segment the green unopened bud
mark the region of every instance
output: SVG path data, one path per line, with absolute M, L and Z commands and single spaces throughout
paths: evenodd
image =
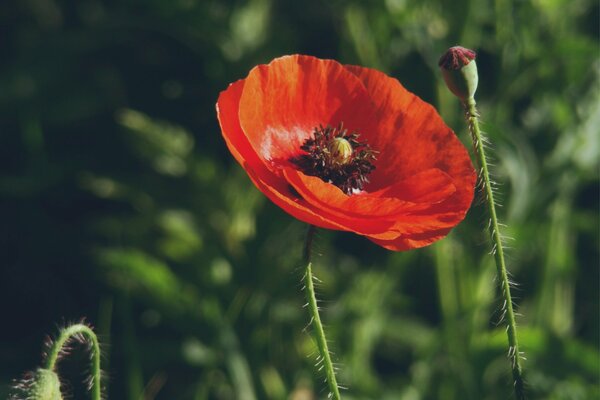
M 60 389 L 60 383 L 58 375 L 54 372 L 52 370 L 39 368 L 35 372 L 26 374 L 22 380 L 18 381 L 13 389 L 13 393 L 10 399 L 17 400 L 63 400 L 63 399 Z
M 441 70 L 445 81 L 450 91 L 465 103 L 469 100 L 473 98 L 478 84 L 478 76 L 476 63 L 475 61 L 476 53 L 473 51 L 460 46 L 456 46 L 450 48 L 440 59 L 438 64 Z
M 40 369 L 35 372 L 35 382 L 32 388 L 32 399 L 37 400 L 63 400 L 60 389 L 60 382 L 57 374 L 47 369 Z
M 353 152 L 352 146 L 349 141 L 341 137 L 337 137 L 332 140 L 329 146 L 329 150 L 332 160 L 336 163 L 342 165 L 346 164 L 351 161 L 352 156 Z

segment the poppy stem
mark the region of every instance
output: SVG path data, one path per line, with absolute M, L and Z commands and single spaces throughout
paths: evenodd
M 311 322 L 314 326 L 314 333 L 316 337 L 317 345 L 320 355 L 317 364 L 321 364 L 325 370 L 327 383 L 328 383 L 330 392 L 330 398 L 334 400 L 340 400 L 341 398 L 335 374 L 335 370 L 333 365 L 328 347 L 327 341 L 323 327 L 319 314 L 319 309 L 315 293 L 314 284 L 313 280 L 317 278 L 313 277 L 311 257 L 313 240 L 317 227 L 310 225 L 307 233 L 304 250 L 304 260 L 307 266 L 304 278 L 309 311 L 311 315 Z
M 492 185 L 490 178 L 486 156 L 483 136 L 479 126 L 478 114 L 474 98 L 470 97 L 464 104 L 466 111 L 466 118 L 472 138 L 479 165 L 481 169 L 481 174 L 490 217 L 489 229 L 493 243 L 493 252 L 495 260 L 502 293 L 504 300 L 502 311 L 507 323 L 507 332 L 509 347 L 508 356 L 511 361 L 512 374 L 514 382 L 514 388 L 516 399 L 519 400 L 525 399 L 523 384 L 523 372 L 521 362 L 521 354 L 519 351 L 516 321 L 510 289 L 511 285 L 505 263 L 504 251 L 497 216 Z
M 46 363 L 46 369 L 53 371 L 56 369 L 56 363 L 61 352 L 70 339 L 75 338 L 80 341 L 84 338 L 90 341 L 92 366 L 91 371 L 92 374 L 90 378 L 91 396 L 93 400 L 101 400 L 101 388 L 100 349 L 99 342 L 96 335 L 91 328 L 84 324 L 75 324 L 61 330 L 59 337 L 53 343 L 50 349 Z

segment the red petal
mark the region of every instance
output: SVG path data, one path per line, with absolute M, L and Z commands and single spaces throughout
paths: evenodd
M 393 224 L 388 221 L 380 221 L 374 222 L 361 218 L 357 218 L 347 215 L 340 217 L 320 208 L 313 206 L 300 197 L 295 196 L 291 191 L 291 187 L 280 178 L 268 178 L 269 175 L 262 171 L 258 173 L 249 168 L 245 168 L 254 183 L 265 195 L 277 205 L 293 216 L 300 220 L 313 225 L 324 228 L 351 231 L 361 234 L 373 234 L 387 230 Z
M 455 192 L 451 178 L 440 170 L 430 169 L 375 193 L 364 192 L 350 196 L 346 195 L 337 187 L 324 181 L 317 177 L 307 175 L 297 170 L 288 167 L 284 171 L 284 176 L 297 192 L 313 206 L 321 208 L 340 216 L 352 216 L 370 219 L 374 217 L 383 217 L 389 220 L 398 216 L 425 210 L 442 201 Z
M 365 220 L 348 217 L 340 218 L 312 206 L 292 192 L 287 181 L 269 170 L 255 152 L 241 128 L 237 116 L 237 112 L 241 94 L 244 88 L 244 81 L 240 80 L 232 84 L 220 94 L 217 105 L 217 112 L 223 136 L 230 151 L 246 171 L 253 182 L 270 200 L 296 218 L 305 222 L 322 228 L 352 231 L 361 226 Z M 389 227 L 392 223 L 386 222 L 374 227 L 361 229 L 366 233 L 378 232 Z
M 430 168 L 415 174 L 389 186 L 371 194 L 372 196 L 393 197 L 416 203 L 433 205 L 441 202 L 446 199 L 456 191 L 452 178 L 444 172 L 436 168 Z
M 263 160 L 286 163 L 290 158 L 299 154 L 301 145 L 319 125 L 337 126 L 341 121 L 347 129 L 363 132 L 371 131 L 374 126 L 373 110 L 368 94 L 360 80 L 334 60 L 322 60 L 307 56 L 294 55 L 276 59 L 269 64 L 255 67 L 248 75 L 240 101 L 239 117 L 242 128 L 256 152 Z
M 346 66 L 346 68 L 362 80 L 377 110 L 378 126 L 376 134 L 368 137 L 369 144 L 380 152 L 377 163 L 377 168 L 371 175 L 372 187 L 378 188 L 387 186 L 396 177 L 410 176 L 416 172 L 431 168 L 437 168 L 462 181 L 461 188 L 473 187 L 474 170 L 466 149 L 451 130 L 445 124 L 433 107 L 405 89 L 397 80 L 375 70 L 356 66 Z
M 328 229 L 347 230 L 347 228 L 334 223 L 324 218 L 318 210 L 314 210 L 301 199 L 291 193 L 284 180 L 274 175 L 269 171 L 263 168 L 259 172 L 255 172 L 249 165 L 245 165 L 245 169 L 255 186 L 275 204 L 294 217 L 309 224 Z
M 413 235 L 456 225 L 456 221 L 461 219 L 465 214 L 453 212 L 443 214 L 429 211 L 453 193 L 455 189 L 449 177 L 439 170 L 429 170 L 405 180 L 377 193 L 366 193 L 347 196 L 338 188 L 333 185 L 323 182 L 320 178 L 309 176 L 291 168 L 286 168 L 283 175 L 294 188 L 311 206 L 331 214 L 329 218 L 341 221 L 353 231 L 373 239 L 392 240 L 404 235 Z M 380 197 L 385 194 L 402 196 L 409 201 L 396 197 Z M 352 218 L 356 218 L 360 225 L 348 222 Z
M 247 162 L 248 164 L 255 165 L 262 163 L 253 149 L 240 127 L 238 114 L 239 104 L 244 86 L 244 80 L 239 80 L 229 85 L 226 90 L 220 93 L 216 106 L 218 118 L 222 134 L 228 148 L 236 160 L 243 166 Z
M 275 203 L 296 218 L 319 227 L 354 231 L 391 250 L 406 250 L 427 245 L 445 236 L 463 218 L 472 199 L 475 174 L 467 152 L 449 128 L 445 125 L 432 107 L 404 89 L 399 82 L 377 71 L 358 67 L 343 67 L 334 61 L 302 56 L 289 56 L 255 68 L 246 80 L 236 82 L 220 95 L 217 105 L 218 117 L 227 146 L 258 188 Z M 371 192 L 348 196 L 332 185 L 288 167 L 288 160 L 298 154 L 300 146 L 317 125 L 336 125 L 343 121 L 348 129 L 358 131 L 373 149 L 381 151 L 368 188 Z
M 393 240 L 382 240 L 370 238 L 369 239 L 381 246 L 387 249 L 395 251 L 405 251 L 423 247 L 431 244 L 447 236 L 451 228 L 442 229 L 421 234 L 401 236 Z
M 472 201 L 476 176 L 468 152 L 452 131 L 444 123 L 433 107 L 405 89 L 398 81 L 376 70 L 355 66 L 345 66 L 360 78 L 366 87 L 377 110 L 378 126 L 376 134 L 367 138 L 372 147 L 380 151 L 377 162 L 377 167 L 370 177 L 371 183 L 368 188 L 372 190 L 386 187 L 392 182 L 401 180 L 418 172 L 432 168 L 440 169 L 451 177 L 456 188 L 456 193 L 437 206 L 436 210 L 441 213 L 454 212 L 458 213 L 457 223 L 463 218 Z
M 235 158 L 246 171 L 253 182 L 262 192 L 276 204 L 297 218 L 310 224 L 329 229 L 344 229 L 341 226 L 328 222 L 290 192 L 286 181 L 277 176 L 266 167 L 255 152 L 241 128 L 239 123 L 238 114 L 239 101 L 244 87 L 244 80 L 239 80 L 231 85 L 220 94 L 217 104 L 217 113 L 223 136 L 229 149 Z

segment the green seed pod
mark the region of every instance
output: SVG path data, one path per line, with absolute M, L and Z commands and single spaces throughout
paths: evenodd
M 353 151 L 352 147 L 349 141 L 343 138 L 339 137 L 334 139 L 330 144 L 329 149 L 333 162 L 342 165 L 346 164 L 350 161 L 352 157 Z
M 441 70 L 445 81 L 450 91 L 460 99 L 463 103 L 467 103 L 469 99 L 473 99 L 478 85 L 478 74 L 475 59 L 476 53 L 473 51 L 460 46 L 456 46 L 450 48 L 440 59 L 438 64 Z

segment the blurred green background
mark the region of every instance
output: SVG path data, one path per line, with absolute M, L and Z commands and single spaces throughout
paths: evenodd
M 327 397 L 321 376 L 314 374 L 314 343 L 304 329 L 308 322 L 300 280 L 302 276 L 301 247 L 306 228 L 262 197 L 227 151 L 215 117 L 215 102 L 220 91 L 258 64 L 284 54 L 303 53 L 384 70 L 435 107 L 468 146 L 460 103 L 445 89 L 435 63 L 448 46 L 459 44 L 478 50 L 480 85 L 477 100 L 495 152 L 494 169 L 502 197 L 501 215 L 509 241 L 509 268 L 520 288 L 514 292 L 521 315 L 518 320 L 530 399 L 599 399 L 599 196 L 600 110 L 599 3 L 592 0 L 479 1 L 471 0 L 302 1 L 132 0 L 25 0 L 1 2 L 0 9 L 0 240 L 0 398 L 7 395 L 11 380 L 40 364 L 44 335 L 56 333 L 56 326 L 85 317 L 102 337 L 109 399 L 282 399 L 305 400 Z M 512 397 L 504 327 L 498 324 L 500 304 L 482 204 L 477 201 L 465 220 L 449 237 L 431 247 L 405 253 L 391 253 L 352 233 L 319 231 L 315 272 L 324 281 L 319 289 L 325 320 L 347 399 L 506 399 Z M 61 364 L 73 399 L 86 398 L 82 383 L 83 355 Z

